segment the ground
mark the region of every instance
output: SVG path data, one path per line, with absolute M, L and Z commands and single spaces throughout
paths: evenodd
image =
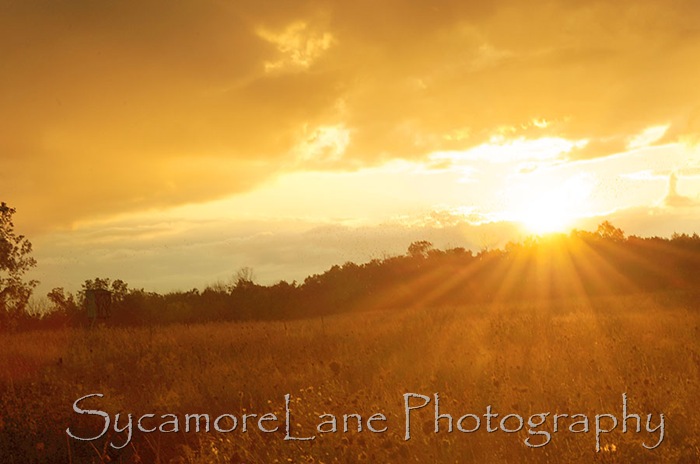
M 3 335 L 0 339 L 0 454 L 2 462 L 251 462 L 553 462 L 696 462 L 700 461 L 700 309 L 694 301 L 672 294 L 642 294 L 618 297 L 361 312 L 308 320 L 126 328 L 73 329 Z M 600 451 L 596 451 L 595 415 L 610 414 L 622 418 L 622 394 L 627 396 L 628 413 L 640 414 L 642 432 L 636 433 L 633 420 L 624 434 L 621 422 L 613 432 L 600 434 Z M 523 429 L 513 433 L 486 431 L 486 407 L 499 414 L 494 426 L 508 413 L 523 417 Z M 572 418 L 560 418 L 559 431 L 553 432 L 553 414 L 584 414 L 590 418 L 589 433 L 571 433 Z M 98 440 L 82 441 L 69 437 L 66 428 L 81 439 L 99 436 L 106 419 L 96 413 L 80 415 L 72 408 L 78 399 L 96 392 L 104 396 L 84 399 L 76 407 L 103 412 L 110 417 L 110 427 Z M 406 396 L 409 392 L 431 399 L 428 406 L 410 411 L 410 440 L 406 440 Z M 184 414 L 209 414 L 210 432 L 203 429 L 185 432 Z M 161 426 L 173 414 L 179 421 L 178 432 L 141 432 L 136 421 L 145 414 L 144 428 Z M 456 429 L 458 418 L 469 413 L 480 416 L 481 429 L 467 434 Z M 224 413 L 236 417 L 238 427 L 229 433 L 215 433 L 213 421 Z M 434 394 L 438 393 L 441 413 L 453 416 L 453 433 L 443 417 L 435 434 Z M 664 413 L 665 429 L 660 445 L 651 451 L 643 448 L 660 442 L 660 431 L 645 431 L 648 413 L 652 430 Z M 120 413 L 120 429 L 132 413 L 132 435 L 114 432 L 114 414 Z M 528 427 L 528 419 L 549 411 L 542 427 Z M 550 431 L 548 444 L 534 449 L 525 444 L 543 444 L 546 434 L 531 434 L 527 431 Z M 468 417 L 461 424 L 465 430 L 474 428 L 476 419 Z M 228 415 L 217 424 L 223 429 L 233 427 Z M 510 417 L 504 427 L 517 429 L 518 418 Z M 247 431 L 242 432 L 242 415 L 258 414 L 248 418 Z M 409 397 L 411 407 L 419 406 L 424 399 Z M 257 423 L 262 414 L 274 414 L 274 419 Z M 611 418 L 601 418 L 601 428 L 610 428 Z M 362 416 L 362 431 L 358 433 L 356 415 Z M 331 415 L 336 419 L 337 432 L 332 432 Z M 314 436 L 315 440 L 284 440 Z M 349 432 L 342 431 L 346 414 Z

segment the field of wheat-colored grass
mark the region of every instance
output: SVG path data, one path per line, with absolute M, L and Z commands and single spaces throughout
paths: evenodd
M 0 337 L 0 461 L 9 463 L 102 462 L 272 463 L 277 462 L 331 463 L 336 462 L 663 462 L 700 463 L 700 309 L 689 302 L 664 295 L 642 295 L 609 298 L 368 312 L 297 321 L 232 323 L 128 329 L 106 328 L 6 334 Z M 556 433 L 548 445 L 534 449 L 526 447 L 527 428 L 514 434 L 478 432 L 434 433 L 434 413 L 431 406 L 414 412 L 411 440 L 405 441 L 403 396 L 407 391 L 429 396 L 439 392 L 441 409 L 457 418 L 466 413 L 482 414 L 487 404 L 504 414 L 515 413 L 524 417 L 541 412 L 621 414 L 621 394 L 627 393 L 631 413 L 666 415 L 665 438 L 658 448 L 646 451 L 641 442 L 656 443 L 659 434 L 621 432 L 620 428 L 601 437 L 601 451 L 596 453 L 594 433 Z M 67 427 L 86 437 L 100 433 L 104 421 L 98 416 L 79 416 L 72 409 L 74 401 L 93 392 L 105 395 L 82 404 L 113 414 L 211 414 L 275 413 L 281 419 L 285 413 L 284 394 L 290 394 L 293 435 L 313 435 L 321 414 L 386 415 L 386 433 L 341 431 L 318 435 L 314 441 L 285 441 L 284 422 L 276 433 L 264 433 L 256 427 L 224 434 L 212 432 L 142 433 L 136 430 L 128 446 L 115 451 L 108 442 L 124 443 L 124 436 L 110 431 L 98 440 L 81 442 L 66 435 Z

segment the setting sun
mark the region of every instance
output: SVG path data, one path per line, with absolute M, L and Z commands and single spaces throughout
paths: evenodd
M 543 234 L 555 232 L 561 232 L 571 225 L 574 218 L 565 210 L 565 205 L 555 199 L 544 199 L 543 201 L 533 204 L 531 208 L 525 211 L 520 221 L 530 231 L 537 234 Z
M 520 186 L 516 194 L 517 198 L 512 202 L 515 208 L 513 212 L 513 219 L 519 222 L 531 232 L 537 234 L 542 234 L 565 231 L 575 226 L 576 221 L 584 216 L 586 209 L 590 206 L 588 200 L 592 190 L 592 179 L 588 176 L 581 175 L 568 179 L 554 179 L 550 177 L 540 176 L 534 178 Z

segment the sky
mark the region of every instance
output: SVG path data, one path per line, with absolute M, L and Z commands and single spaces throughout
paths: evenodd
M 631 234 L 646 236 L 700 231 L 700 3 L 695 0 L 547 1 L 262 1 L 187 0 L 175 1 L 0 0 L 0 199 L 17 209 L 15 226 L 32 240 L 38 265 L 32 276 L 42 281 L 39 293 L 61 286 L 75 291 L 86 278 L 122 278 L 132 287 L 158 291 L 184 290 L 230 280 L 239 268 L 251 266 L 259 283 L 297 280 L 347 261 L 361 262 L 405 252 L 411 241 L 427 239 L 439 247 L 490 248 L 534 234 L 592 228 L 607 219 Z

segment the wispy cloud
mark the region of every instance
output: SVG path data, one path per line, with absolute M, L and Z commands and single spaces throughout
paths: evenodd
M 666 206 L 676 208 L 700 207 L 700 199 L 682 195 L 678 191 L 678 175 L 673 171 L 668 178 L 668 191 L 663 201 Z

